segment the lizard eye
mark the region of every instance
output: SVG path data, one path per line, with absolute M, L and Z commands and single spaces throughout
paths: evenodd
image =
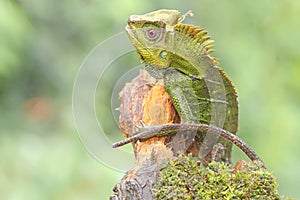
M 150 28 L 152 29 L 148 29 L 147 32 L 147 36 L 151 39 L 155 39 L 159 36 L 159 32 L 158 34 L 157 30 Z

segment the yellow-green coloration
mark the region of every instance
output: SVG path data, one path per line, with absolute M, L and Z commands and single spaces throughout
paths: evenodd
M 237 95 L 235 89 L 230 80 L 222 69 L 216 66 L 216 59 L 208 55 L 213 51 L 212 47 L 213 40 L 208 36 L 206 31 L 198 26 L 189 25 L 181 23 L 188 14 L 181 16 L 180 12 L 176 10 L 159 10 L 143 15 L 136 15 L 130 16 L 126 30 L 129 37 L 136 49 L 142 63 L 145 63 L 145 68 L 153 77 L 163 79 L 165 88 L 169 94 L 176 109 L 181 119 L 181 123 L 204 123 L 220 127 L 232 133 L 236 134 L 238 126 L 238 108 Z M 204 134 L 197 134 L 196 139 L 199 145 L 199 158 L 205 157 L 208 152 L 200 151 L 203 143 L 210 151 L 212 146 L 219 141 L 225 148 L 225 154 L 221 156 L 223 161 L 230 163 L 231 157 L 231 150 L 232 144 L 222 138 L 214 140 L 214 138 L 204 141 Z M 194 138 L 196 133 L 188 132 L 190 136 L 190 141 Z
M 194 159 L 188 156 L 180 155 L 175 161 L 169 161 L 161 171 L 159 176 L 161 181 L 156 182 L 154 188 L 154 195 L 155 199 L 165 199 L 163 200 L 172 199 L 279 199 L 284 198 L 279 196 L 277 189 L 277 184 L 273 175 L 260 165 L 260 163 L 249 163 L 243 166 L 235 174 L 229 166 L 218 162 L 213 162 L 209 164 L 207 168 L 199 167 Z

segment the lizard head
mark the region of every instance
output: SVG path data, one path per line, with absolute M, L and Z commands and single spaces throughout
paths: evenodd
M 173 42 L 170 38 L 173 32 L 173 28 L 179 21 L 181 16 L 179 11 L 175 10 L 159 10 L 143 15 L 133 15 L 129 17 L 127 26 L 126 27 L 126 31 L 129 38 L 135 47 L 142 63 L 153 65 L 159 68 L 165 68 L 169 67 L 170 63 L 170 54 L 165 50 L 167 45 L 169 45 Z
M 207 35 L 208 32 L 198 26 L 190 25 L 181 23 L 187 15 L 193 16 L 190 10 L 182 16 L 178 10 L 160 10 L 142 15 L 133 15 L 129 17 L 127 26 L 126 27 L 126 32 L 129 38 L 135 47 L 141 62 L 146 64 L 145 66 L 147 71 L 153 76 L 157 78 L 164 74 L 164 70 L 167 70 L 172 65 L 175 69 L 191 76 L 197 77 L 206 73 L 205 69 L 200 67 L 205 63 L 205 65 L 217 65 L 216 58 L 210 57 L 209 54 L 214 51 L 212 47 L 213 40 Z M 151 66 L 155 66 L 155 70 L 151 67 Z M 200 61 L 203 64 L 199 64 Z

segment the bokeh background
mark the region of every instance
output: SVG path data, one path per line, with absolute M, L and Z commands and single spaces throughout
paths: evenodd
M 124 30 L 129 14 L 142 14 L 162 8 L 177 9 L 184 13 L 191 8 L 196 16 L 186 21 L 206 27 L 215 41 L 217 52 L 213 54 L 220 59 L 220 65 L 231 78 L 238 91 L 240 106 L 240 123 L 239 136 L 257 151 L 278 180 L 280 194 L 299 198 L 300 176 L 299 168 L 300 164 L 300 121 L 300 28 L 299 24 L 300 14 L 300 1 L 292 0 L 241 0 L 237 1 L 227 0 L 197 0 L 191 1 L 176 0 L 170 1 L 152 0 L 111 0 L 107 1 L 85 0 L 40 1 L 34 0 L 1 0 L 0 5 L 0 175 L 0 198 L 13 200 L 26 199 L 34 200 L 43 199 L 108 199 L 113 187 L 121 178 L 123 174 L 103 165 L 93 158 L 84 148 L 77 134 L 72 117 L 72 89 L 76 74 L 83 60 L 96 45 L 107 38 Z M 111 87 L 97 93 L 106 97 L 108 103 L 100 108 L 100 115 L 111 115 Z M 109 117 L 104 123 L 109 134 L 121 134 Z M 244 157 L 236 148 L 234 154 L 235 161 Z M 137 56 L 122 63 L 127 66 L 129 61 L 137 63 Z M 119 158 L 111 157 L 117 163 Z

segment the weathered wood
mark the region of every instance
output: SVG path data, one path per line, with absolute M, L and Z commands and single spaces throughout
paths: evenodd
M 137 125 L 141 125 L 140 124 L 141 119 L 146 125 L 153 125 L 166 124 L 170 123 L 179 122 L 179 117 L 174 107 L 173 106 L 169 96 L 164 89 L 163 84 L 150 76 L 145 70 L 142 70 L 140 74 L 123 88 L 123 89 L 120 93 L 120 100 L 121 100 L 119 121 L 122 134 L 126 137 L 130 136 L 138 131 Z M 138 164 L 144 160 L 147 156 L 151 155 L 152 151 L 157 148 L 161 150 L 161 146 L 165 149 L 165 142 L 168 137 L 155 137 L 143 142 L 137 142 L 133 144 L 136 159 Z
M 142 70 L 139 75 L 124 87 L 120 94 L 121 103 L 119 120 L 122 133 L 125 137 L 127 137 L 138 131 L 136 125 L 140 125 L 140 119 L 147 125 L 153 125 L 166 124 L 180 122 L 180 119 L 166 91 L 164 90 L 163 83 L 153 78 L 144 70 Z M 136 141 L 133 145 L 136 161 L 136 166 L 128 172 L 114 188 L 115 194 L 110 199 L 152 199 L 152 185 L 157 180 L 157 176 L 164 160 L 168 159 L 168 160 L 172 159 L 174 155 L 172 151 L 168 146 L 168 143 L 171 136 L 166 136 L 162 137 L 154 137 L 143 142 Z

